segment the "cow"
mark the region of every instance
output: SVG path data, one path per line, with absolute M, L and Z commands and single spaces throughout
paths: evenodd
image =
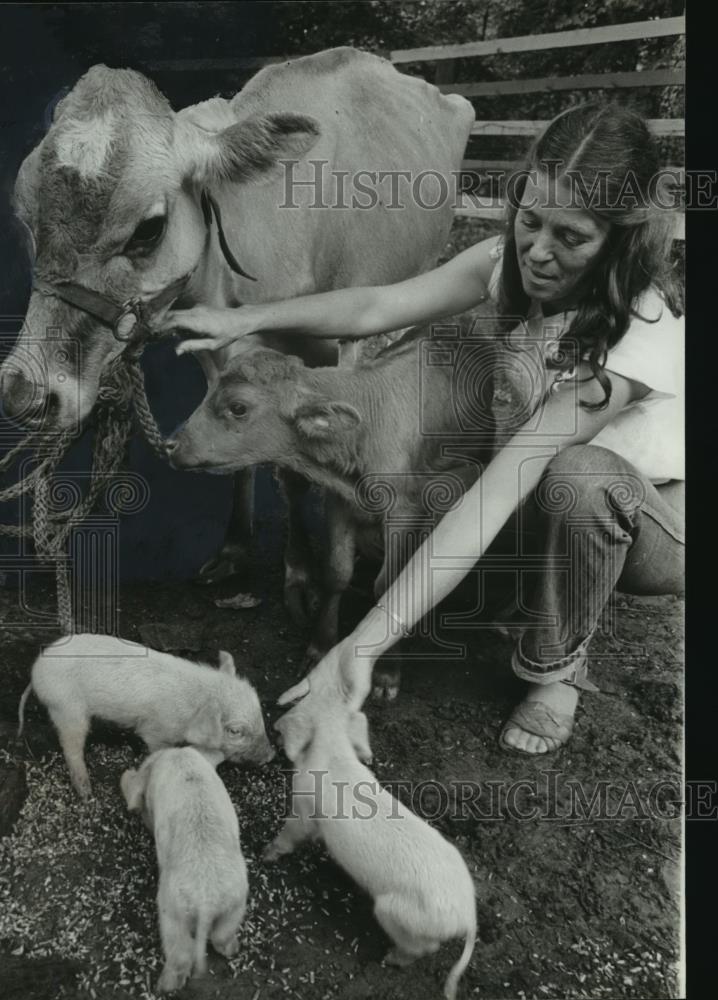
M 387 60 L 345 46 L 261 69 L 230 101 L 217 97 L 175 112 L 151 80 L 132 70 L 93 66 L 57 105 L 49 131 L 22 163 L 15 187 L 15 209 L 27 231 L 34 260 L 33 289 L 17 344 L 0 369 L 0 389 L 4 414 L 31 427 L 67 428 L 84 419 L 95 404 L 101 375 L 135 335 L 139 317 L 147 327 L 159 322 L 169 309 L 201 304 L 225 307 L 284 299 L 315 291 L 399 281 L 432 267 L 446 242 L 452 219 L 452 175 L 459 167 L 474 116 L 470 102 L 395 70 Z M 249 545 L 252 472 L 244 472 L 235 484 L 235 503 L 224 548 L 200 573 L 208 583 L 240 567 Z M 284 590 L 298 611 L 307 581 L 304 552 L 291 509 Z M 278 335 L 264 338 L 265 346 L 297 354 L 310 364 L 336 364 L 338 344 Z M 203 351 L 199 359 L 210 386 L 240 344 L 214 355 Z
M 451 340 L 432 335 L 431 328 L 414 328 L 374 358 L 361 361 L 353 368 L 307 367 L 298 358 L 263 348 L 230 360 L 204 401 L 167 445 L 174 468 L 231 472 L 266 461 L 291 470 L 327 489 L 328 541 L 319 614 L 307 655 L 307 666 L 319 660 L 338 640 L 338 605 L 352 578 L 357 548 L 370 555 L 383 554 L 383 565 L 374 585 L 375 598 L 382 594 L 442 513 L 458 501 L 492 455 L 496 430 L 492 406 L 496 340 L 475 335 L 477 320 L 469 314 L 438 328 L 451 333 Z M 374 672 L 374 696 L 393 699 L 398 691 L 399 669 L 387 662 Z

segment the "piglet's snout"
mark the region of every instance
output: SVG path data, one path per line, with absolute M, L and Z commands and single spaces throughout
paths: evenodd
M 266 738 L 260 744 L 257 749 L 256 759 L 258 764 L 262 765 L 271 762 L 276 756 L 276 751 Z

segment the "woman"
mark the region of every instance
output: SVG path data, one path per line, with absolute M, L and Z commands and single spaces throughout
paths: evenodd
M 283 702 L 312 690 L 294 711 L 300 719 L 329 691 L 360 701 L 369 693 L 371 665 L 462 580 L 471 558 L 478 561 L 511 525 L 532 541 L 531 552 L 539 554 L 532 611 L 540 617 L 519 639 L 511 661 L 514 672 L 528 682 L 526 694 L 501 731 L 500 742 L 504 748 L 535 755 L 554 751 L 570 738 L 580 688 L 593 688 L 587 678 L 587 647 L 613 588 L 635 593 L 676 593 L 683 587 L 681 388 L 684 328 L 669 267 L 670 217 L 649 204 L 660 162 L 643 119 L 617 106 L 581 105 L 560 114 L 534 143 L 525 171 L 517 176 L 504 237 L 482 241 L 433 271 L 392 286 L 349 289 L 221 312 L 201 307 L 170 315 L 167 322 L 191 332 L 177 352 L 219 348 L 246 334 L 275 330 L 335 338 L 363 337 L 437 319 L 469 309 L 492 294 L 503 316 L 522 317 L 530 332 L 545 340 L 547 328 L 560 337 L 553 388 L 533 415 L 497 453 L 477 483 L 446 516 L 382 598 L 349 637 L 332 650 L 305 681 L 283 696 Z M 431 559 L 462 552 L 462 565 L 431 577 Z

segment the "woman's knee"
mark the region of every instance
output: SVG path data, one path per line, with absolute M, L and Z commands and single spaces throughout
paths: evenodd
M 583 444 L 567 447 L 551 460 L 546 470 L 547 474 L 587 475 L 606 474 L 624 475 L 628 472 L 634 472 L 633 467 L 624 459 L 616 453 L 600 446 L 589 444 Z
M 576 445 L 563 450 L 550 462 L 535 492 L 535 501 L 540 512 L 545 515 L 565 517 L 570 515 L 584 517 L 590 514 L 597 515 L 603 520 L 607 516 L 630 515 L 639 507 L 645 492 L 640 474 L 623 458 L 608 449 L 593 445 Z

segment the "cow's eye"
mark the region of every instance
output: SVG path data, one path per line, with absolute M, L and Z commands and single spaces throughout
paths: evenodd
M 158 215 L 146 219 L 140 222 L 125 247 L 125 254 L 137 256 L 148 253 L 155 247 L 164 233 L 166 222 L 166 215 Z
M 245 403 L 239 402 L 233 402 L 229 407 L 230 413 L 235 417 L 240 418 L 246 416 L 247 412 L 247 407 Z

